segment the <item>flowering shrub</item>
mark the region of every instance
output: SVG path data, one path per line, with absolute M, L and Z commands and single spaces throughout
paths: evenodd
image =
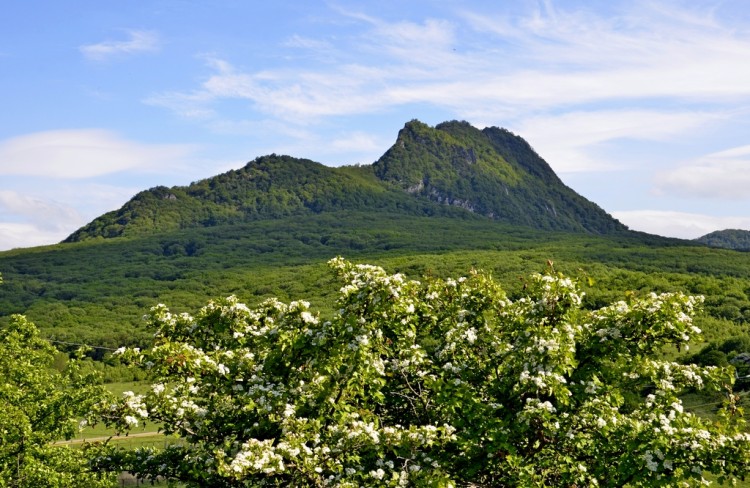
M 162 450 L 106 451 L 96 461 L 102 469 L 124 469 L 146 477 L 162 476 L 197 486 L 625 486 L 677 486 L 702 483 L 705 472 L 726 479 L 744 474 L 750 455 L 750 439 L 731 390 L 732 374 L 726 369 L 681 364 L 659 360 L 656 354 L 667 344 L 683 345 L 701 333 L 690 320 L 702 299 L 677 293 L 633 297 L 592 312 L 581 308 L 582 294 L 573 280 L 551 273 L 530 276 L 524 297 L 512 302 L 493 279 L 476 272 L 465 278 L 416 282 L 373 266 L 353 264 L 338 257 L 329 263 L 343 281 L 336 314 L 328 321 L 311 312 L 306 302 L 267 301 L 252 310 L 233 297 L 210 303 L 195 316 L 173 314 L 162 304 L 151 310 L 150 320 L 155 330 L 154 346 L 148 350 L 122 350 L 123 356 L 149 370 L 156 381 L 146 395 L 127 394 L 118 402 L 100 404 L 100 415 L 124 431 L 144 421 L 162 421 L 164 433 L 179 435 L 185 443 Z M 709 422 L 684 409 L 678 395 L 688 388 L 728 393 L 718 421 Z

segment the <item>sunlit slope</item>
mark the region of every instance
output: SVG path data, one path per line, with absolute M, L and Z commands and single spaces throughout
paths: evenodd
M 158 187 L 140 192 L 121 208 L 101 216 L 69 236 L 66 242 L 147 234 L 194 227 L 208 227 L 222 224 L 274 219 L 295 215 L 318 214 L 335 211 L 373 211 L 416 216 L 441 216 L 465 218 L 467 214 L 475 214 L 493 220 L 532 228 L 603 234 L 625 231 L 625 227 L 593 203 L 580 196 L 561 181 L 543 159 L 521 138 L 505 130 L 492 127 L 480 131 L 464 122 L 447 122 L 432 128 L 418 121 L 410 121 L 399 133 L 393 146 L 374 164 L 362 166 L 329 167 L 310 160 L 276 155 L 258 157 L 242 168 L 196 182 L 188 186 Z

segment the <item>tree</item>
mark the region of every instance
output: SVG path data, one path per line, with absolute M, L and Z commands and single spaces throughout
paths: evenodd
M 0 487 L 56 488 L 113 486 L 113 476 L 108 474 L 92 472 L 89 468 L 88 456 L 85 451 L 52 444 L 58 440 L 71 438 L 77 430 L 80 420 L 90 412 L 92 405 L 101 401 L 104 390 L 92 376 L 81 374 L 76 361 L 71 361 L 62 373 L 53 369 L 52 365 L 57 351 L 45 340 L 41 338 L 35 326 L 20 315 L 14 315 L 7 326 L 0 329 Z
M 310 312 L 307 303 L 270 300 L 251 310 L 233 297 L 208 303 L 196 316 L 172 314 L 161 304 L 149 313 L 156 339 L 151 350 L 123 350 L 123 355 L 151 372 L 157 380 L 146 395 L 127 394 L 121 401 L 99 405 L 101 415 L 124 431 L 146 420 L 163 422 L 165 433 L 178 435 L 184 442 L 161 451 L 106 449 L 97 460 L 102 469 L 129 470 L 141 476 L 182 480 L 190 486 L 240 487 L 251 486 L 671 486 L 700 484 L 707 472 L 723 480 L 744 474 L 750 455 L 750 439 L 730 388 L 733 380 L 730 369 L 677 364 L 656 358 L 666 344 L 684 345 L 701 333 L 690 320 L 702 300 L 678 293 L 636 295 L 597 310 L 581 310 L 582 294 L 573 280 L 552 272 L 530 276 L 522 299 L 510 300 L 496 282 L 480 272 L 465 278 L 416 282 L 369 265 L 355 265 L 337 257 L 330 264 L 343 280 L 336 314 L 328 321 Z M 684 408 L 678 395 L 685 389 L 725 391 L 727 400 L 716 422 L 700 418 Z

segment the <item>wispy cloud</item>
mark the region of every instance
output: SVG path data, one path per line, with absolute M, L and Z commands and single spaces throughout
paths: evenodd
M 370 152 L 382 151 L 382 143 L 370 134 L 359 131 L 355 131 L 344 134 L 329 142 L 330 149 L 334 152 L 349 152 L 353 151 Z
M 50 231 L 45 231 L 32 224 L 27 223 L 7 222 L 0 221 L 0 250 L 7 250 L 17 248 L 22 248 L 45 245 L 62 241 L 71 233 L 69 229 L 62 228 Z
M 188 165 L 195 162 L 195 146 L 185 145 L 145 144 L 125 139 L 113 132 L 96 129 L 81 129 L 38 132 L 0 141 L 0 250 L 59 242 L 76 229 L 98 215 L 117 208 L 150 181 L 154 184 L 168 174 L 165 184 L 176 182 L 175 175 L 186 176 L 197 171 Z M 116 175 L 116 184 L 106 184 L 109 175 Z M 133 178 L 140 182 L 131 187 Z
M 81 220 L 80 214 L 70 207 L 54 202 L 45 201 L 14 191 L 4 190 L 0 190 L 0 215 L 7 213 L 22 217 L 36 219 L 36 223 L 42 228 L 49 231 L 57 229 L 60 221 L 68 222 L 72 220 Z
M 370 164 L 383 154 L 383 148 L 392 142 L 393 134 L 389 134 L 389 138 L 384 140 L 368 132 L 346 130 L 325 136 L 310 128 L 270 121 L 238 121 L 216 120 L 208 125 L 212 131 L 225 135 L 238 135 L 254 138 L 259 142 L 255 147 L 256 155 L 273 153 L 295 155 L 316 160 L 321 163 L 332 166 L 356 163 Z M 235 160 L 232 167 L 238 165 Z
M 39 245 L 62 240 L 70 233 L 70 229 L 84 224 L 83 217 L 72 207 L 56 202 L 42 200 L 14 191 L 0 190 L 0 249 L 9 249 L 15 247 L 25 247 L 31 245 Z
M 686 239 L 694 239 L 719 229 L 750 229 L 750 217 L 732 216 L 724 216 L 720 217 L 702 214 L 669 211 L 651 210 L 637 210 L 635 211 L 625 211 L 613 212 L 613 216 L 626 225 L 644 232 L 670 237 L 674 237 Z
M 656 187 L 659 192 L 690 198 L 704 198 L 730 200 L 750 200 L 750 171 L 750 145 L 746 145 L 706 155 L 696 160 L 681 164 L 679 168 L 658 174 L 656 180 Z
M 414 104 L 426 104 L 474 121 L 506 120 L 518 127 L 530 127 L 534 121 L 547 120 L 550 140 L 573 133 L 566 120 L 587 112 L 601 112 L 588 118 L 610 118 L 604 126 L 619 125 L 608 134 L 600 131 L 592 142 L 597 143 L 612 137 L 651 137 L 643 127 L 654 126 L 659 137 L 676 136 L 700 125 L 696 118 L 724 110 L 727 104 L 750 98 L 750 63 L 745 62 L 750 48 L 750 33 L 723 25 L 710 10 L 700 11 L 670 4 L 668 9 L 651 2 L 623 3 L 626 9 L 606 16 L 585 10 L 564 10 L 546 2 L 540 7 L 513 16 L 490 12 L 465 12 L 451 20 L 432 18 L 419 22 L 404 21 L 390 22 L 371 15 L 341 10 L 337 13 L 364 26 L 360 34 L 339 41 L 346 44 L 331 63 L 319 63 L 302 70 L 281 66 L 254 71 L 237 68 L 227 59 L 213 59 L 209 64 L 213 72 L 193 91 L 155 94 L 148 103 L 165 106 L 185 115 L 198 115 L 212 119 L 230 117 L 219 110 L 221 100 L 247 100 L 254 111 L 290 124 L 311 122 L 317 119 L 386 111 Z M 293 35 L 282 48 L 298 47 L 336 49 L 329 41 Z M 669 100 L 696 106 L 684 123 L 669 105 Z M 579 125 L 576 137 L 583 139 L 590 128 Z M 656 99 L 666 108 L 660 114 L 653 104 Z M 628 111 L 615 108 L 628 105 Z M 653 121 L 674 123 L 657 125 Z
M 118 179 L 117 184 L 105 184 L 90 180 L 81 181 L 40 178 L 33 178 L 23 185 L 15 185 L 14 190 L 0 189 L 0 250 L 48 244 L 63 240 L 75 230 L 99 215 L 120 207 L 137 192 L 144 189 L 139 185 L 130 186 Z
M 315 39 L 307 37 L 305 37 L 295 34 L 290 37 L 284 44 L 287 47 L 318 51 L 330 49 L 332 46 L 328 41 Z
M 364 164 L 370 164 L 383 154 L 383 148 L 392 140 L 384 141 L 371 134 L 361 131 L 346 131 L 324 138 L 313 132 L 299 132 L 293 133 L 293 142 L 282 143 L 280 147 L 272 151 L 288 154 L 299 154 L 308 155 L 315 153 L 318 161 L 327 165 L 335 166 L 346 165 L 355 163 Z
M 390 57 L 393 62 L 400 63 L 407 62 L 411 73 L 415 68 L 426 67 L 433 67 L 438 64 L 444 69 L 452 66 L 462 58 L 452 51 L 457 42 L 456 31 L 457 26 L 454 22 L 442 19 L 429 18 L 420 23 L 408 21 L 401 21 L 392 23 L 370 16 L 347 14 L 353 17 L 357 17 L 372 28 L 367 34 L 370 39 L 359 44 L 359 48 L 381 59 L 384 55 Z
M 142 172 L 165 171 L 180 164 L 195 148 L 189 145 L 144 144 L 124 139 L 113 132 L 97 129 L 79 129 L 38 132 L 0 141 L 0 175 L 25 175 L 38 177 L 72 179 L 89 178 L 129 170 L 137 170 Z
M 633 161 L 603 161 L 599 159 L 598 150 L 602 144 L 613 141 L 642 140 L 659 141 L 672 139 L 709 123 L 717 116 L 695 111 L 664 111 L 641 109 L 622 109 L 618 110 L 583 111 L 532 116 L 521 120 L 511 128 L 532 141 L 535 148 L 553 167 L 559 173 L 599 170 L 618 170 L 626 167 L 632 169 L 638 164 Z
M 125 31 L 129 39 L 123 40 L 109 40 L 98 43 L 80 46 L 78 50 L 87 58 L 96 61 L 102 61 L 120 54 L 130 54 L 140 52 L 151 52 L 159 50 L 160 46 L 159 36 L 154 31 L 134 30 Z

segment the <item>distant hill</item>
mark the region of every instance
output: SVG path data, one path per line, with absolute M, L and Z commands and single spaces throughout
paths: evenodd
M 521 138 L 505 130 L 494 127 L 479 130 L 464 122 L 445 122 L 433 128 L 413 119 L 400 131 L 394 145 L 374 164 L 367 166 L 328 167 L 310 160 L 276 155 L 259 157 L 242 168 L 184 186 L 154 188 L 138 193 L 120 209 L 105 214 L 70 235 L 65 242 L 139 235 L 181 229 L 338 211 L 376 211 L 415 216 L 439 215 L 466 218 L 473 215 L 511 224 L 540 229 L 605 234 L 627 230 L 624 226 L 596 205 L 565 186 L 545 161 Z
M 712 232 L 694 240 L 711 247 L 731 249 L 743 251 L 750 251 L 750 231 L 746 230 L 732 229 L 728 229 Z

